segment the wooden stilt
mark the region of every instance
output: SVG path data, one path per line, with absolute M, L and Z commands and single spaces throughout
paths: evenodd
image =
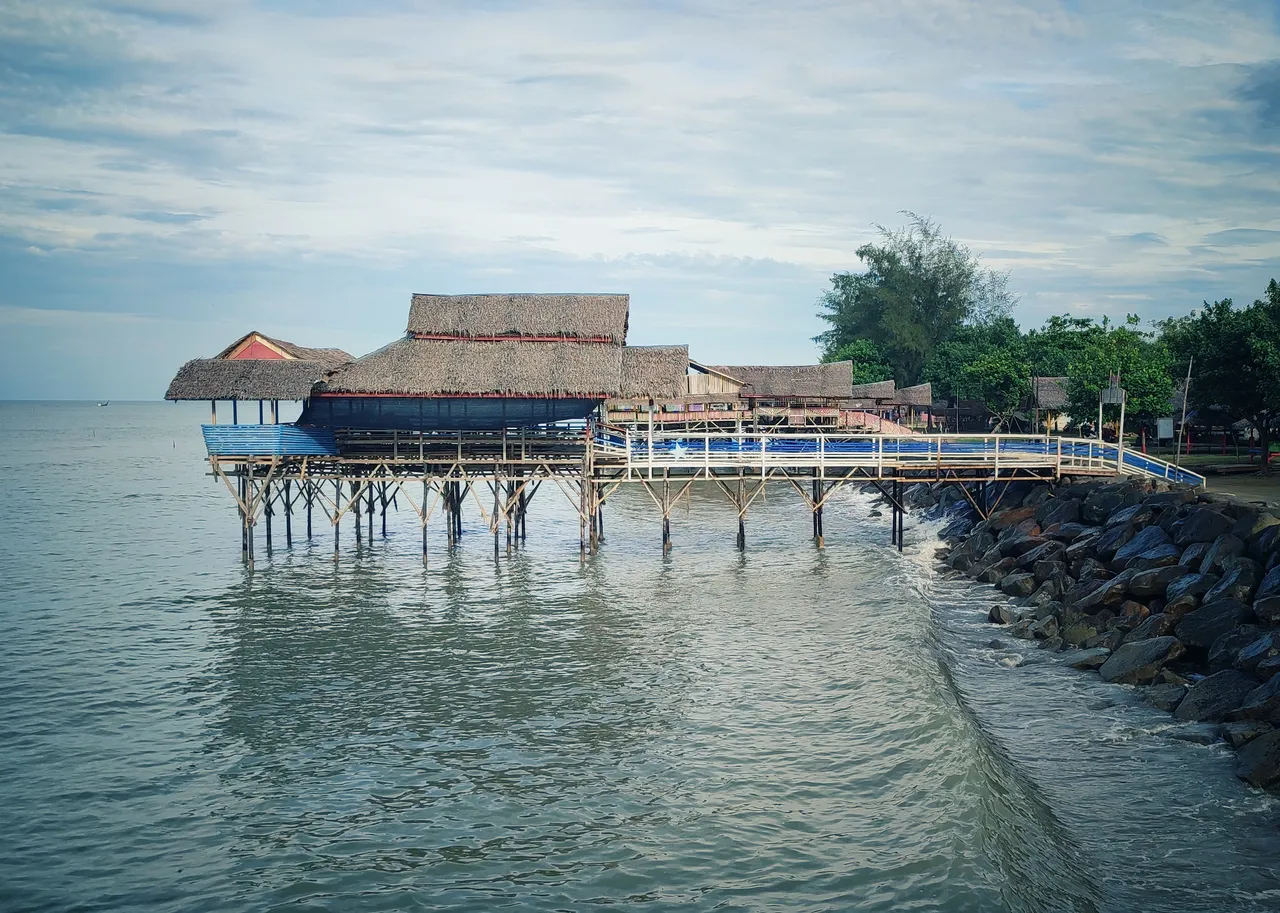
M 283 483 L 285 515 L 286 545 L 287 549 L 292 547 L 292 530 L 291 526 L 292 506 L 292 500 L 291 481 L 287 478 Z
M 356 547 L 359 547 L 362 541 L 362 529 L 360 507 L 360 495 L 358 487 L 356 483 L 351 483 L 352 491 L 352 513 L 354 522 Z
M 255 495 L 253 476 L 253 463 L 247 463 L 246 494 L 246 503 L 250 505 L 250 510 L 246 518 L 247 554 L 247 564 L 250 571 L 254 570 L 254 537 L 253 530 L 255 519 L 252 507 Z
M 240 466 L 241 473 L 237 475 L 237 486 L 239 497 L 238 511 L 241 519 L 242 547 L 242 562 L 248 563 L 248 515 L 242 505 L 248 503 L 246 479 L 244 473 L 246 467 Z
M 272 487 L 269 481 L 263 486 L 263 494 L 264 512 L 266 528 L 266 536 L 265 536 L 267 552 L 269 557 L 273 548 L 272 533 L 272 519 L 274 512 L 274 507 L 272 501 Z
M 305 487 L 304 488 L 306 511 L 306 537 L 309 542 L 312 538 L 312 516 L 314 496 L 313 483 L 309 481 L 303 483 Z
M 342 482 L 335 480 L 334 484 L 335 490 L 333 526 L 334 538 L 334 554 L 335 562 L 338 558 L 340 550 L 340 541 L 339 537 L 340 529 L 340 518 L 338 512 L 341 501 L 341 494 Z
M 374 534 L 375 496 L 374 494 L 375 486 L 372 482 L 368 484 L 366 493 L 367 507 L 368 541 L 370 546 L 372 546 Z
M 664 470 L 662 505 L 663 520 L 662 527 L 662 542 L 664 555 L 671 550 L 670 521 L 671 504 L 670 495 L 669 470 Z
M 423 483 L 422 498 L 422 509 L 423 513 L 422 520 L 422 558 L 424 567 L 426 567 L 428 562 L 427 510 L 428 492 L 428 483 L 424 477 Z
M 380 487 L 381 528 L 381 535 L 384 540 L 387 536 L 387 521 L 386 517 L 387 513 L 388 499 L 387 493 L 388 483 L 382 483 Z
M 494 556 L 496 562 L 500 556 L 499 547 L 499 528 L 500 506 L 500 498 L 501 482 L 496 476 L 493 485 L 494 500 L 493 505 L 493 512 L 491 519 L 494 548 Z

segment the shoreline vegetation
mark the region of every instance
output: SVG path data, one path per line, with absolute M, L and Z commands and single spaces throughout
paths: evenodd
M 1257 788 L 1280 789 L 1280 510 L 1230 495 L 1142 479 L 1074 481 L 1066 477 L 1056 484 L 1013 481 L 985 520 L 979 518 L 954 485 L 921 483 L 906 489 L 906 506 L 946 522 L 938 534 L 945 544 L 936 555 L 952 571 L 991 585 L 1002 597 L 989 608 L 988 621 L 1003 634 L 1060 654 L 1064 663 L 1113 683 L 1136 686 L 1150 704 L 1197 728 L 1197 737 L 1210 742 L 1220 739 L 1237 751 L 1236 775 Z

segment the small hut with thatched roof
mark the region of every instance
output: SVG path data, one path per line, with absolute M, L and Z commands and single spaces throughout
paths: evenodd
M 617 396 L 622 388 L 629 299 L 627 295 L 502 294 L 498 295 L 413 295 L 405 336 L 335 372 L 317 387 L 301 421 L 350 429 L 491 430 L 585 418 L 605 399 Z M 653 372 L 638 369 L 632 373 L 637 380 Z
M 341 349 L 304 347 L 254 331 L 242 336 L 213 358 L 195 359 L 184 364 L 173 379 L 165 395 L 166 400 L 208 400 L 214 404 L 213 417 L 216 424 L 216 401 L 232 401 L 234 414 L 236 401 L 271 401 L 273 420 L 278 417 L 277 403 L 282 400 L 299 401 L 308 399 L 314 385 L 328 373 L 352 361 L 352 356 Z

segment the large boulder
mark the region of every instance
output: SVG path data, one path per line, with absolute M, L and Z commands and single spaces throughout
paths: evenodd
M 1000 590 L 1007 595 L 1017 597 L 1024 597 L 1029 596 L 1036 590 L 1036 581 L 1032 574 L 1025 572 L 1016 572 L 1006 576 L 1000 580 L 998 585 Z
M 1094 544 L 1094 551 L 1099 558 L 1104 561 L 1111 561 L 1119 550 L 1135 536 L 1135 531 L 1131 526 L 1123 525 L 1110 528 L 1103 531 Z
M 989 528 L 994 532 L 999 532 L 1009 527 L 1014 527 L 1027 520 L 1034 520 L 1036 508 L 1032 507 L 1017 507 L 1003 510 L 992 514 L 989 520 Z
M 1237 709 L 1257 684 L 1255 680 L 1236 669 L 1226 669 L 1206 677 L 1191 687 L 1175 712 L 1175 716 L 1180 719 L 1199 722 L 1222 722 L 1229 713 Z
M 1233 748 L 1238 750 L 1244 745 L 1267 732 L 1272 731 L 1274 727 L 1262 721 L 1237 721 L 1225 723 L 1221 728 L 1223 737 Z
M 1097 628 L 1086 621 L 1081 621 L 1067 626 L 1061 633 L 1064 643 L 1074 647 L 1082 647 L 1098 633 Z
M 994 563 L 986 566 L 975 575 L 979 581 L 996 584 L 1014 570 L 1014 558 L 1002 558 Z
M 1274 730 L 1263 734 L 1244 745 L 1239 751 L 1236 772 L 1237 776 L 1256 787 L 1268 788 L 1280 783 L 1280 730 Z
M 1088 614 L 1103 606 L 1116 606 L 1123 602 L 1128 590 L 1128 584 L 1134 572 L 1126 571 L 1109 580 L 1104 580 L 1100 582 L 1085 595 L 1074 602 L 1072 608 L 1082 613 Z
M 1060 561 L 1048 560 L 1036 561 L 1032 568 L 1032 572 L 1037 581 L 1042 582 L 1051 578 L 1068 576 L 1068 569 L 1066 564 Z
M 1178 488 L 1154 493 L 1143 498 L 1143 503 L 1153 507 L 1163 509 L 1188 504 L 1196 500 L 1196 490 L 1189 488 Z
M 1056 498 L 1044 502 L 1037 507 L 1034 515 L 1036 520 L 1042 528 L 1058 524 L 1075 524 L 1079 522 L 1081 501 L 1077 499 Z
M 1259 600 L 1275 597 L 1280 597 L 1280 564 L 1267 572 L 1260 582 L 1254 597 Z
M 1176 626 L 1176 620 L 1171 620 L 1166 613 L 1157 613 L 1149 615 L 1123 637 L 1123 642 L 1126 643 L 1154 638 L 1171 634 Z
M 1122 482 L 1099 486 L 1086 497 L 1081 509 L 1082 520 L 1087 523 L 1101 524 L 1116 510 L 1132 502 L 1130 496 L 1132 490 L 1128 483 Z
M 1164 597 L 1166 601 L 1165 612 L 1172 612 L 1181 616 L 1197 608 L 1200 604 L 1202 596 L 1217 583 L 1218 577 L 1190 574 L 1170 582 Z
M 1165 595 L 1170 583 L 1191 573 L 1188 569 L 1177 565 L 1172 565 L 1146 570 L 1137 571 L 1131 579 L 1129 585 L 1129 592 L 1137 598 L 1146 598 Z
M 1256 672 L 1258 667 L 1263 661 L 1276 657 L 1280 657 L 1280 632 L 1272 631 L 1264 634 L 1245 645 L 1237 653 L 1235 659 L 1236 667 L 1251 674 Z
M 1065 551 L 1065 547 L 1062 543 L 1050 540 L 1045 541 L 1018 557 L 1016 567 L 1030 569 L 1041 561 L 1055 561 L 1061 558 Z
M 1268 556 L 1280 549 L 1280 523 L 1265 528 L 1247 539 L 1248 553 L 1257 560 L 1265 561 Z
M 1200 566 L 1203 562 L 1204 558 L 1212 547 L 1212 543 L 1193 543 L 1190 545 L 1186 546 L 1180 558 L 1180 564 L 1198 572 Z
M 1073 668 L 1083 670 L 1094 670 L 1103 665 L 1112 652 L 1104 647 L 1097 647 L 1077 651 L 1069 655 L 1066 662 Z
M 1255 624 L 1244 624 L 1225 633 L 1215 640 L 1208 652 L 1208 666 L 1211 673 L 1230 668 L 1239 668 L 1237 661 L 1238 656 L 1241 651 L 1262 636 L 1263 630 Z
M 1166 636 L 1138 642 L 1120 645 L 1099 670 L 1104 681 L 1134 684 L 1145 684 L 1156 680 L 1166 664 L 1179 658 L 1184 652 L 1184 647 L 1176 637 Z
M 1138 527 L 1144 526 L 1151 521 L 1154 512 L 1151 507 L 1143 503 L 1138 503 L 1113 511 L 1104 521 L 1104 527 L 1110 527 L 1122 524 L 1132 525 Z
M 1280 656 L 1269 657 L 1261 661 L 1254 671 L 1255 676 L 1261 681 L 1265 682 L 1280 673 Z
M 1043 640 L 1052 639 L 1058 637 L 1060 628 L 1059 623 L 1056 617 L 1052 615 L 1047 616 L 1031 624 L 1029 628 L 1029 633 L 1038 640 Z
M 1234 599 L 1243 602 L 1251 601 L 1258 586 L 1261 574 L 1256 563 L 1246 558 L 1234 558 L 1228 560 L 1222 577 L 1204 596 L 1202 601 L 1207 604 L 1222 599 Z
M 1185 517 L 1174 538 L 1175 544 L 1188 545 L 1195 542 L 1212 543 L 1218 536 L 1230 531 L 1234 525 L 1234 520 L 1218 511 L 1208 507 L 1202 507 L 1194 510 Z
M 1185 615 L 1176 627 L 1176 634 L 1189 651 L 1204 658 L 1218 638 L 1252 619 L 1252 608 L 1236 600 L 1226 599 L 1205 605 Z
M 1081 538 L 1088 536 L 1096 537 L 1101 531 L 1099 527 L 1086 525 L 1072 522 L 1072 523 L 1055 524 L 1042 528 L 1041 536 L 1065 543 L 1071 543 Z
M 1001 537 L 997 544 L 1001 554 L 1006 557 L 1018 558 L 1044 544 L 1046 540 L 1039 536 L 1024 530 L 1016 530 L 1010 535 Z
M 1274 724 L 1280 723 L 1280 676 L 1275 676 L 1248 693 L 1238 708 L 1229 714 L 1229 719 L 1242 720 L 1248 719 L 1261 720 Z
M 1157 526 L 1148 526 L 1135 534 L 1115 550 L 1111 560 L 1122 567 L 1124 563 L 1129 561 L 1154 548 L 1170 543 L 1170 538 L 1166 532 Z M 1120 527 L 1113 527 L 1112 530 L 1105 531 L 1099 540 L 1099 554 L 1103 555 L 1104 542 L 1112 532 Z
M 1178 565 L 1182 553 L 1178 546 L 1168 543 L 1145 551 L 1136 557 L 1128 561 L 1126 568 L 1141 570 Z
M 1168 712 L 1173 712 L 1186 696 L 1188 689 L 1185 685 L 1169 683 L 1160 683 L 1146 687 L 1144 695 L 1149 702 L 1158 709 Z
M 1207 551 L 1199 568 L 1199 573 L 1207 574 L 1222 568 L 1226 560 L 1242 555 L 1246 544 L 1240 539 L 1228 532 L 1216 538 Z

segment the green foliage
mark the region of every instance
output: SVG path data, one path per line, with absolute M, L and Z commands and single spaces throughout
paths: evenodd
M 1170 352 L 1177 371 L 1185 371 L 1189 361 L 1193 360 L 1189 401 L 1195 408 L 1220 407 L 1237 419 L 1247 419 L 1259 432 L 1265 451 L 1273 429 L 1280 417 L 1280 288 L 1274 279 L 1267 286 L 1265 297 L 1242 309 L 1235 308 L 1231 299 L 1217 301 L 1185 317 L 1167 320 L 1161 324 L 1162 336 Z
M 1028 368 L 1013 348 L 992 348 L 965 364 L 961 370 L 958 380 L 958 395 L 965 398 L 980 400 L 999 417 L 999 422 L 995 430 L 1002 430 L 1007 424 L 1012 414 L 1030 393 L 1030 382 Z
M 898 385 L 912 385 L 920 380 L 923 367 L 940 344 L 952 338 L 963 326 L 989 323 L 1007 317 L 1016 299 L 1008 290 L 1008 275 L 983 268 L 976 253 L 943 234 L 935 222 L 908 212 L 908 225 L 894 231 L 878 225 L 882 243 L 865 245 L 855 252 L 866 268 L 864 273 L 838 273 L 831 278 L 832 288 L 820 298 L 821 316 L 831 327 L 814 339 L 823 346 L 824 358 L 834 359 L 836 353 L 856 340 L 868 340 L 891 368 Z
M 1015 360 L 1025 360 L 1023 338 L 1015 322 L 1006 316 L 988 322 L 960 327 L 951 338 L 937 346 L 923 367 L 922 380 L 932 383 L 935 397 L 945 399 L 952 397 L 975 398 L 963 390 L 965 383 L 962 378 L 965 368 L 986 353 L 1007 351 Z
M 834 352 L 823 355 L 822 362 L 852 361 L 853 384 L 873 383 L 889 379 L 892 375 L 892 369 L 881 356 L 874 343 L 867 339 L 856 339 L 843 345 Z
M 1120 384 L 1126 391 L 1126 423 L 1168 415 L 1170 410 L 1169 399 L 1173 391 L 1167 347 L 1154 333 L 1141 330 L 1137 315 L 1128 315 L 1124 326 L 1111 326 L 1106 319 L 1100 324 L 1080 330 L 1080 347 L 1072 354 L 1067 369 L 1068 413 L 1078 420 L 1085 420 L 1096 414 L 1100 391 L 1108 386 L 1111 375 L 1119 374 Z M 1109 405 L 1104 408 L 1104 419 L 1118 419 L 1121 407 Z

